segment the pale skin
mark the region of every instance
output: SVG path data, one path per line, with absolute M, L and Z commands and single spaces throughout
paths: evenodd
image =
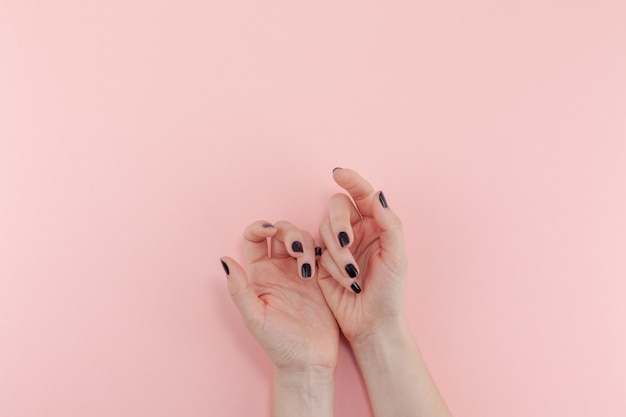
M 334 386 L 333 379 L 337 359 L 338 325 L 351 346 L 364 378 L 375 417 L 418 416 L 448 417 L 450 414 L 425 365 L 409 328 L 404 311 L 404 293 L 407 276 L 407 259 L 401 223 L 386 201 L 385 197 L 356 172 L 349 169 L 334 169 L 333 174 L 334 181 L 349 193 L 352 200 L 345 194 L 335 194 L 329 201 L 328 216 L 318 228 L 323 253 L 318 259 L 320 271 L 312 271 L 310 279 L 303 279 L 302 264 L 309 263 L 314 270 L 315 244 L 311 235 L 286 222 L 279 222 L 273 227 L 263 227 L 263 221 L 252 223 L 244 233 L 248 274 L 231 258 L 222 258 L 230 272 L 228 278 L 229 290 L 248 328 L 266 351 L 274 364 L 274 389 L 273 416 L 331 416 Z M 303 243 L 303 252 L 294 252 L 290 245 L 297 240 Z M 267 249 L 266 238 L 271 238 L 271 258 Z
M 248 328 L 268 354 L 274 365 L 273 416 L 333 416 L 334 372 L 337 362 L 339 333 L 336 321 L 325 302 L 315 275 L 315 248 L 311 235 L 287 222 L 278 222 L 274 225 L 260 220 L 248 226 L 244 233 L 244 248 L 248 269 L 247 274 L 236 261 L 227 257 L 222 258 L 228 272 L 228 289 Z M 303 278 L 303 264 L 310 264 L 312 278 Z M 300 242 L 303 252 L 294 252 L 293 243 Z M 266 240 L 270 239 L 270 253 Z

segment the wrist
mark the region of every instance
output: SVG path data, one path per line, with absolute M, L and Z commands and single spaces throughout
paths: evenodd
M 274 377 L 277 378 L 287 379 L 295 382 L 302 381 L 306 381 L 314 383 L 320 383 L 334 379 L 335 367 L 332 368 L 318 365 L 314 365 L 306 367 L 283 367 L 274 365 Z
M 400 318 L 376 328 L 353 341 L 351 344 L 355 357 L 365 381 L 375 415 L 380 416 L 386 415 L 419 416 L 427 415 L 442 417 L 451 417 L 434 383 L 422 358 L 405 315 Z
M 333 411 L 334 389 L 334 373 L 335 369 L 321 366 L 315 366 L 303 368 L 282 368 L 274 365 L 274 407 L 273 416 L 331 416 Z
M 408 338 L 412 338 L 407 319 L 403 312 L 394 317 L 379 323 L 355 337 L 349 340 L 352 350 L 356 353 L 369 350 L 377 346 L 382 346 L 392 344 L 396 341 Z

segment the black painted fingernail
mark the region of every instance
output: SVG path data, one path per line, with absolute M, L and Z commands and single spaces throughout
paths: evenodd
M 352 264 L 347 264 L 345 267 L 346 272 L 347 272 L 351 279 L 352 278 L 356 278 L 358 274 L 358 272 L 354 265 Z
M 336 170 L 341 169 L 343 168 L 340 167 L 335 167 L 332 172 L 334 173 Z
M 315 247 L 315 256 L 318 257 L 322 255 L 322 248 L 320 247 Z
M 355 282 L 353 283 L 352 283 L 351 287 L 354 292 L 357 293 L 357 294 L 361 292 L 361 289 L 359 285 Z
M 303 252 L 303 248 L 301 242 L 297 241 L 294 241 L 292 244 L 292 250 L 297 253 L 301 253 Z
M 224 270 L 227 275 L 229 275 L 229 268 L 227 264 L 222 260 L 220 258 L 220 261 Z
M 311 277 L 311 265 L 308 263 L 304 263 L 302 266 L 302 277 L 306 279 Z
M 350 243 L 349 237 L 348 237 L 347 233 L 342 231 L 338 235 L 338 239 L 341 246 L 342 247 L 344 247 Z
M 275 226 L 273 224 L 269 223 L 264 223 L 262 226 L 265 228 L 274 228 Z
M 383 208 L 388 208 L 388 205 L 386 200 L 382 191 L 379 194 L 379 200 Z

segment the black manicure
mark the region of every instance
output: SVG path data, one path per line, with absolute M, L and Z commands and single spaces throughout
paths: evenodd
M 344 247 L 350 243 L 350 241 L 347 233 L 342 231 L 338 235 L 338 239 L 341 246 L 342 247 Z
M 318 257 L 322 255 L 322 248 L 320 247 L 315 247 L 315 256 Z
M 229 275 L 229 268 L 227 264 L 222 260 L 220 258 L 220 261 L 224 270 L 227 275 Z
M 297 253 L 301 253 L 303 252 L 303 248 L 301 242 L 297 241 L 294 241 L 292 244 L 292 250 Z
M 345 269 L 348 274 L 351 278 L 356 278 L 358 274 L 358 272 L 354 265 L 352 264 L 347 264 L 345 267 Z
M 302 266 L 302 277 L 305 278 L 310 278 L 311 276 L 311 265 L 308 263 L 304 263 Z
M 269 223 L 264 223 L 262 226 L 265 228 L 274 228 L 275 226 L 273 224 Z
M 386 200 L 382 191 L 379 194 L 379 200 L 383 208 L 388 208 L 388 205 Z
M 351 287 L 354 292 L 357 293 L 357 294 L 361 292 L 361 289 L 359 285 L 355 282 L 353 283 L 352 283 Z
M 334 173 L 336 170 L 341 169 L 343 168 L 340 167 L 335 167 L 332 172 Z

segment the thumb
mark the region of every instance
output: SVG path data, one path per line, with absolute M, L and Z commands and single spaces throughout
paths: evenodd
M 405 251 L 402 224 L 399 217 L 390 209 L 382 191 L 378 191 L 372 201 L 373 216 L 376 223 L 381 229 L 380 240 L 381 245 L 386 255 L 390 255 L 396 258 L 403 256 Z
M 263 304 L 252 288 L 248 286 L 248 280 L 247 275 L 241 266 L 233 259 L 229 257 L 222 257 L 220 260 L 227 275 L 227 280 L 228 290 L 234 303 L 247 325 L 251 325 L 258 321 L 263 312 Z

